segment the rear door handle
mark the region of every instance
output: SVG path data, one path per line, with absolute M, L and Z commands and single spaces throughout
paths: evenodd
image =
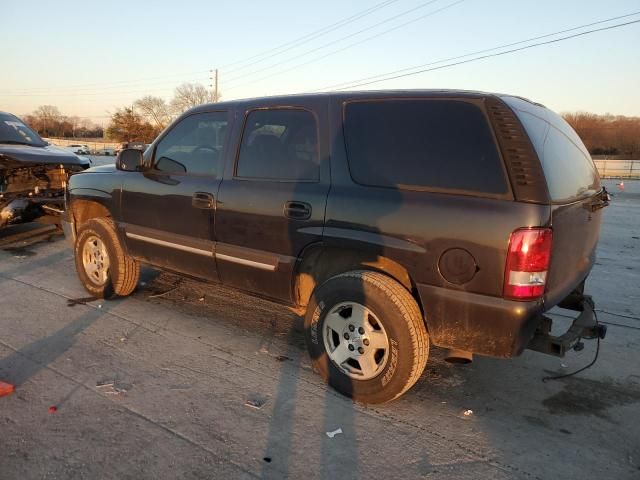
M 192 206 L 196 208 L 203 209 L 213 209 L 215 205 L 214 197 L 212 194 L 205 192 L 195 192 L 192 197 Z
M 285 203 L 284 209 L 284 213 L 285 217 L 292 219 L 299 220 L 307 220 L 311 217 L 312 209 L 311 205 L 305 202 L 289 201 Z

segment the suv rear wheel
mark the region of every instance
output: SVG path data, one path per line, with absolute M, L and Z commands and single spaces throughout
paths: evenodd
M 426 365 L 429 348 L 428 336 L 420 310 L 414 299 L 404 287 L 394 280 L 380 273 L 368 271 L 352 271 L 329 279 L 316 290 L 308 306 L 305 318 L 305 336 L 313 365 L 327 383 L 343 394 L 363 403 L 382 403 L 395 399 L 405 392 L 418 380 Z
M 139 264 L 125 253 L 117 236 L 113 221 L 108 218 L 94 218 L 79 226 L 74 251 L 76 269 L 85 289 L 92 295 L 98 298 L 109 298 L 115 295 L 126 296 L 132 293 L 138 282 L 140 270 Z

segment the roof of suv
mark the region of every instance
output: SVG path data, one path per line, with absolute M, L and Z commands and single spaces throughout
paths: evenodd
M 501 98 L 507 96 L 513 96 L 521 99 L 533 104 L 540 105 L 525 98 L 510 95 L 478 91 L 445 89 L 412 89 L 408 90 L 378 90 L 356 91 L 332 92 L 312 93 L 259 97 L 248 98 L 215 103 L 204 104 L 189 110 L 189 113 L 208 110 L 215 106 L 215 108 L 222 108 L 245 104 L 269 102 L 270 103 L 285 105 L 305 102 L 313 99 L 322 98 L 328 98 L 346 101 L 361 98 L 402 98 L 423 97 L 427 98 L 448 97 L 474 98 L 485 97 L 490 97 Z

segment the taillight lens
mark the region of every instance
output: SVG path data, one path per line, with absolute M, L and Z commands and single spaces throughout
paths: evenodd
M 551 253 L 552 239 L 552 232 L 550 228 L 529 228 L 515 230 L 511 235 L 507 256 L 504 284 L 504 297 L 517 300 L 529 300 L 541 297 L 544 293 Z

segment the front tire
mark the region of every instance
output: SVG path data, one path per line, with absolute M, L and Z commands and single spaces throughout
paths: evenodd
M 108 218 L 94 218 L 81 225 L 78 230 L 74 251 L 76 269 L 79 277 L 85 289 L 94 297 L 107 299 L 117 295 L 126 296 L 132 293 L 138 283 L 140 270 L 139 263 L 125 253 L 117 235 L 113 221 Z
M 326 382 L 341 393 L 357 401 L 374 404 L 387 402 L 399 397 L 415 384 L 425 368 L 429 350 L 429 340 L 421 312 L 415 300 L 403 286 L 388 276 L 373 271 L 352 271 L 333 277 L 316 289 L 307 308 L 305 319 L 305 337 L 313 365 Z

